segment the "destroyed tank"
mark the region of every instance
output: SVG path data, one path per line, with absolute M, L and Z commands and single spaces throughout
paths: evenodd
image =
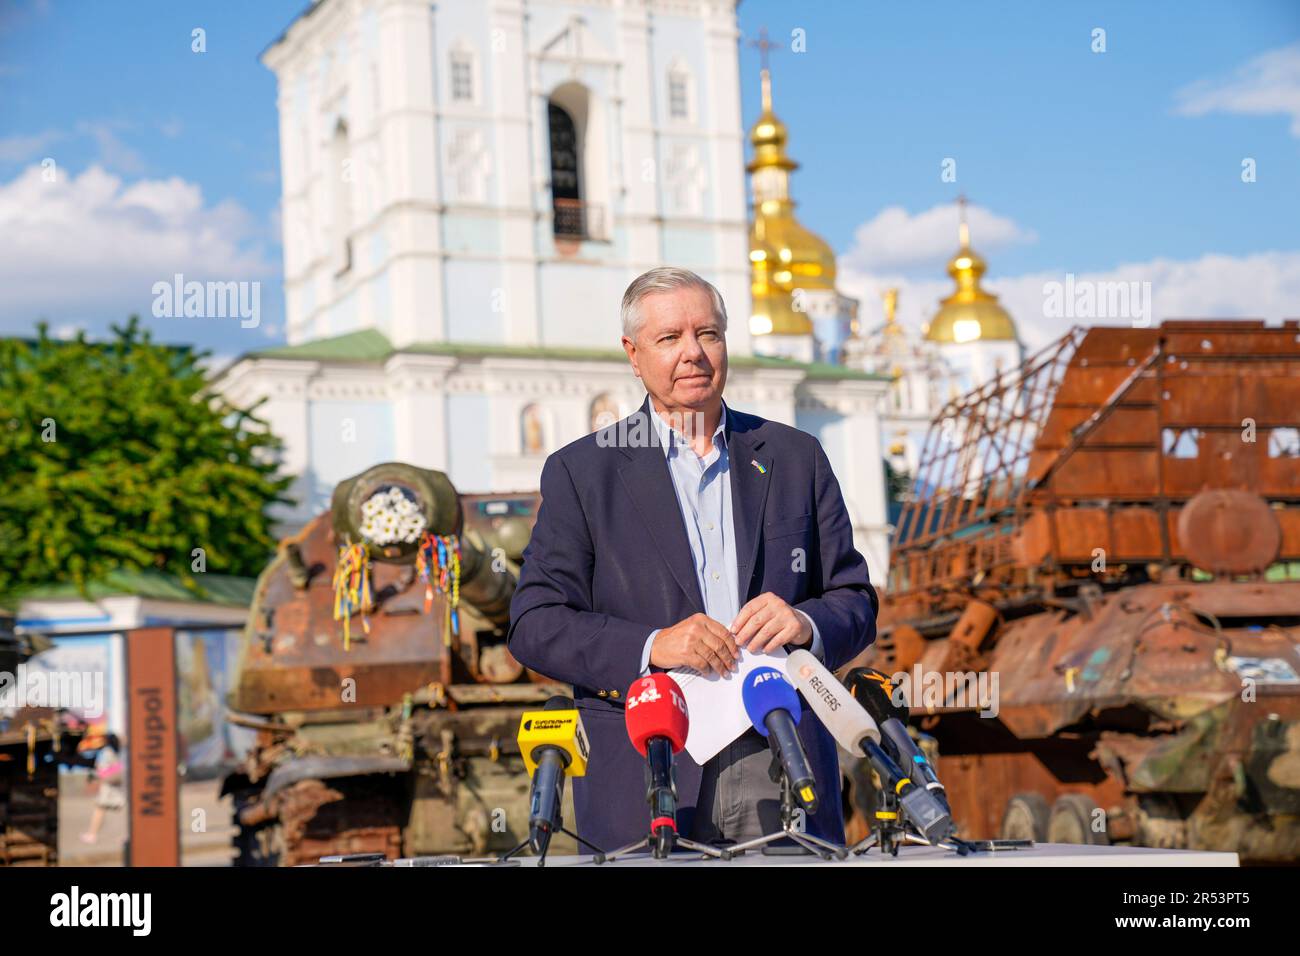
M 61 731 L 59 711 L 40 707 L 6 707 L 6 699 L 12 689 L 15 704 L 20 700 L 17 694 L 18 666 L 51 645 L 46 639 L 32 635 L 19 636 L 14 633 L 14 618 L 0 614 L 0 692 L 0 733 L 0 866 L 52 866 L 57 864 L 58 830 L 59 761 L 69 761 L 77 739 Z
M 473 855 L 514 847 L 527 833 L 529 781 L 515 741 L 521 714 L 570 689 L 528 673 L 505 648 L 510 602 L 540 500 L 536 493 L 459 495 L 443 473 L 392 462 L 374 467 L 336 487 L 331 507 L 282 544 L 259 580 L 228 697 L 234 723 L 256 729 L 256 744 L 222 786 L 234 804 L 236 865 L 297 865 L 335 854 L 381 853 L 389 859 L 447 853 Z
M 876 642 L 854 662 L 893 675 L 896 698 L 910 705 L 912 729 L 939 753 L 938 769 L 964 837 L 1234 851 L 1245 861 L 1294 861 L 1300 857 L 1300 436 L 1300 323 L 1290 319 L 1277 328 L 1254 321 L 1168 321 L 1157 328 L 1077 327 L 1021 367 L 950 403 L 932 424 L 897 527 Z M 865 786 L 855 787 L 853 829 L 864 830 L 873 808 Z

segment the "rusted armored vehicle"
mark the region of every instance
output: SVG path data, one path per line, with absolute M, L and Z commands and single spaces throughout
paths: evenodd
M 18 702 L 19 665 L 50 645 L 41 637 L 15 635 L 13 617 L 0 614 L 0 866 L 52 866 L 57 863 L 59 762 L 66 754 L 68 741 L 61 732 L 58 711 L 47 708 L 7 706 L 5 698 L 12 695 L 14 702 Z
M 506 650 L 509 604 L 540 499 L 536 493 L 460 496 L 444 474 L 395 463 L 376 466 L 336 487 L 330 511 L 316 517 L 281 548 L 259 579 L 229 698 L 234 722 L 257 729 L 257 743 L 224 786 L 235 807 L 237 865 L 296 865 L 338 853 L 382 853 L 389 858 L 444 853 L 475 854 L 514 846 L 527 832 L 528 779 L 515 741 L 521 714 L 569 688 L 533 678 Z
M 858 661 L 895 676 L 895 692 L 909 704 L 913 725 L 938 742 L 939 770 L 963 835 L 1237 851 L 1244 860 L 1293 861 L 1300 857 L 1300 376 L 1300 323 L 1291 319 L 1278 328 L 1254 321 L 1169 321 L 1157 328 L 1077 328 L 1012 372 L 952 402 L 933 423 L 898 526 L 877 642 Z

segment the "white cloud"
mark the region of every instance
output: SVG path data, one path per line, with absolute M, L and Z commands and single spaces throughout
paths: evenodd
M 1291 118 L 1290 134 L 1300 139 L 1300 42 L 1258 55 L 1237 69 L 1230 77 L 1202 80 L 1183 88 L 1175 94 L 1177 115 L 1202 116 L 1212 112 L 1257 115 L 1285 114 Z
M 900 206 L 889 206 L 855 230 L 853 247 L 839 261 L 843 268 L 908 271 L 915 267 L 925 268 L 936 261 L 944 262 L 957 249 L 959 207 L 954 203 L 936 206 L 913 216 Z M 1037 240 L 1034 232 L 978 206 L 967 207 L 973 242 L 981 250 Z
M 1283 318 L 1300 317 L 1300 251 L 1271 251 L 1239 256 L 1208 253 L 1192 260 L 1152 259 L 1148 261 L 1120 264 L 1109 270 L 1077 273 L 1067 268 L 1008 276 L 998 274 L 994 259 L 983 286 L 998 296 L 1017 324 L 1021 338 L 1032 352 L 1060 336 L 1073 324 L 1113 324 L 1124 319 L 1077 319 L 1047 315 L 1045 284 L 1065 282 L 1067 273 L 1073 272 L 1076 283 L 1150 282 L 1152 324 L 1171 318 L 1263 318 L 1274 324 Z M 855 264 L 864 258 L 856 248 L 840 259 L 839 286 L 847 294 L 860 298 L 863 329 L 870 329 L 884 321 L 880 294 L 889 287 L 899 288 L 898 319 L 917 332 L 934 314 L 941 299 L 952 293 L 954 286 L 943 270 L 955 244 L 950 236 L 947 245 L 930 259 L 926 276 L 895 268 L 863 268 Z M 976 234 L 973 244 L 984 253 L 984 244 Z
M 58 323 L 121 321 L 131 311 L 149 315 L 153 282 L 169 281 L 176 272 L 201 281 L 259 280 L 276 275 L 276 264 L 266 255 L 261 225 L 234 201 L 206 204 L 199 186 L 177 177 L 128 183 L 96 165 L 70 179 L 61 169 L 55 182 L 45 182 L 40 166 L 32 166 L 0 188 L 0 285 L 5 291 L 0 318 L 7 330 L 29 332 L 34 319 L 45 316 Z

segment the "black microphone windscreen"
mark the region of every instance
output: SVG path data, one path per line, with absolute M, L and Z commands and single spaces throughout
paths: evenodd
M 908 707 L 904 704 L 885 674 L 870 668 L 855 668 L 848 673 L 846 683 L 852 695 L 867 711 L 879 725 L 892 718 L 907 723 L 909 716 Z

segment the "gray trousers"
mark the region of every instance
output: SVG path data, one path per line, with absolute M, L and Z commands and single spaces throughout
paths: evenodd
M 780 788 L 769 776 L 772 754 L 766 739 L 752 727 L 704 764 L 692 838 L 703 843 L 722 841 L 740 842 L 781 830 Z

